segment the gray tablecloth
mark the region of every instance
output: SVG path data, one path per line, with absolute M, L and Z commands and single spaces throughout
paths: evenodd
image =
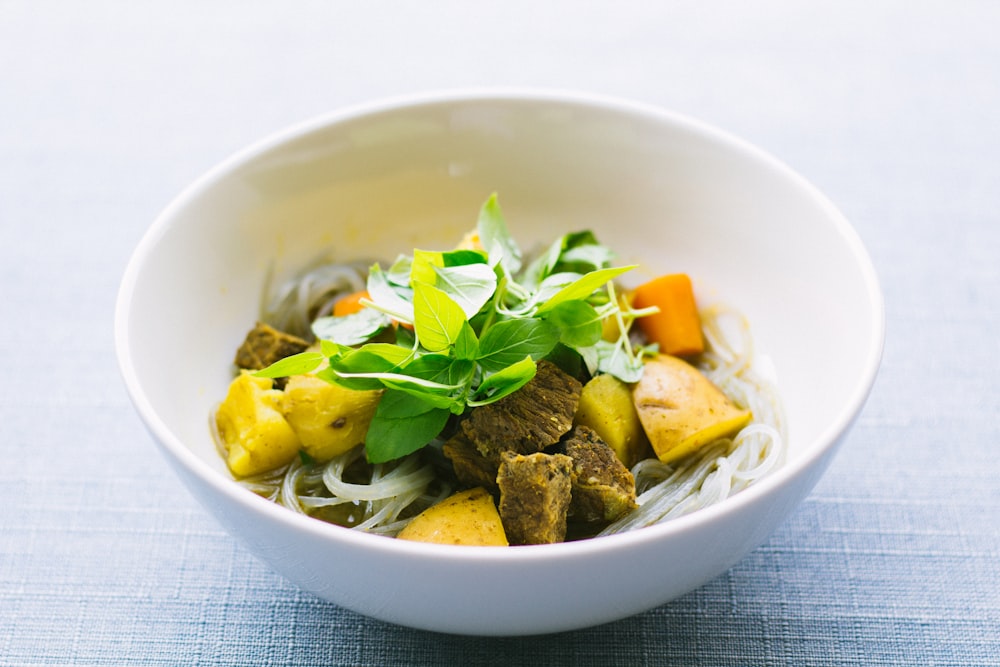
M 0 1 L 0 365 L 0 665 L 328 665 L 332 664 L 765 665 L 1000 665 L 1000 155 L 1000 2 L 642 2 L 296 2 L 36 2 Z M 482 85 L 557 87 L 622 96 L 699 117 L 761 145 L 818 184 L 852 220 L 875 260 L 887 301 L 888 334 L 882 373 L 856 429 L 815 491 L 771 539 L 724 575 L 697 591 L 643 615 L 589 630 L 548 637 L 495 639 L 442 636 L 382 624 L 312 598 L 272 573 L 223 532 L 187 494 L 151 444 L 124 394 L 112 346 L 113 302 L 127 257 L 156 214 L 186 183 L 241 146 L 288 124 L 349 104 L 416 91 Z

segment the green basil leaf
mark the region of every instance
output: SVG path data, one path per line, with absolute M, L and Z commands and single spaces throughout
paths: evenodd
M 597 270 L 585 275 L 581 278 L 563 288 L 553 296 L 539 306 L 537 310 L 539 314 L 543 313 L 566 301 L 586 299 L 596 290 L 615 278 L 636 267 L 632 266 L 617 267 Z
M 529 318 L 501 321 L 488 328 L 480 340 L 478 362 L 485 371 L 496 372 L 519 362 L 528 356 L 536 360 L 548 354 L 559 341 L 559 330 L 552 324 L 540 319 Z
M 413 260 L 411 256 L 400 254 L 394 262 L 385 273 L 385 279 L 391 285 L 409 290 L 410 286 Z
M 562 252 L 562 239 L 559 239 L 550 245 L 546 251 L 540 255 L 532 262 L 528 266 L 520 278 L 520 282 L 530 289 L 537 289 L 543 280 L 549 276 L 553 271 Z
M 579 249 L 591 246 L 603 248 L 609 255 L 611 251 L 600 245 L 592 232 L 588 231 L 568 233 L 559 238 L 550 245 L 544 253 L 540 255 L 529 265 L 521 279 L 524 284 L 532 288 L 537 288 L 546 278 L 555 273 L 564 272 L 586 273 L 592 270 L 605 267 L 595 264 L 583 264 L 579 266 L 566 266 L 566 264 L 580 264 L 580 255 L 574 258 L 573 254 Z
M 421 345 L 429 351 L 436 352 L 444 350 L 456 341 L 462 326 L 467 320 L 461 307 L 439 288 L 419 282 L 414 284 L 414 322 L 415 332 Z
M 602 320 L 595 308 L 585 301 L 575 300 L 560 303 L 547 312 L 544 318 L 560 330 L 560 342 L 572 347 L 584 347 L 594 345 L 602 336 Z
M 412 323 L 414 319 L 414 311 L 412 290 L 408 287 L 390 283 L 389 277 L 381 269 L 377 263 L 370 268 L 366 286 L 371 301 L 375 304 L 376 308 L 396 319 L 408 323 Z
M 380 379 L 367 377 L 344 377 L 343 374 L 364 373 L 388 373 L 395 369 L 399 362 L 392 358 L 387 358 L 372 350 L 373 344 L 350 352 L 338 358 L 331 358 L 329 369 L 325 369 L 321 377 L 337 385 L 350 389 L 360 391 L 380 389 L 384 386 Z
M 553 363 L 569 375 L 579 379 L 583 377 L 584 365 L 583 360 L 579 352 L 575 349 L 561 343 L 556 345 L 550 353 L 544 359 Z
M 344 378 L 339 376 L 331 367 L 327 367 L 315 373 L 316 377 L 330 383 L 349 389 L 357 391 L 378 390 L 383 388 L 382 384 L 378 379 L 364 378 Z
M 454 385 L 461 385 L 466 388 L 471 385 L 477 370 L 477 365 L 474 360 L 462 359 L 454 359 L 449 369 L 449 382 Z
M 397 346 L 412 350 L 416 348 L 416 337 L 411 327 L 397 326 L 395 329 L 395 337 Z
M 451 392 L 443 393 L 436 393 L 421 385 L 416 384 L 406 376 L 396 376 L 397 379 L 382 378 L 382 386 L 390 390 L 410 395 L 423 401 L 432 407 L 459 414 L 464 410 L 464 399 L 454 396 Z
M 471 407 L 477 407 L 494 402 L 520 389 L 535 376 L 537 369 L 536 362 L 529 357 L 525 357 L 519 361 L 506 367 L 499 371 L 485 377 L 476 389 L 473 399 L 466 402 Z
M 563 253 L 559 261 L 558 270 L 577 271 L 583 273 L 604 268 L 608 268 L 615 257 L 614 253 L 607 247 L 594 243 L 572 248 Z
M 474 330 L 469 322 L 464 322 L 457 338 L 454 344 L 454 354 L 457 359 L 462 360 L 475 360 L 479 355 L 479 342 Z
M 280 359 L 267 367 L 253 373 L 254 377 L 271 378 L 277 378 L 310 373 L 320 367 L 326 359 L 325 355 L 320 352 L 307 351 Z
M 631 356 L 618 344 L 600 339 L 595 345 L 584 348 L 577 348 L 591 374 L 605 373 L 613 375 L 624 382 L 629 383 L 637 382 L 641 378 L 643 371 L 642 355 Z
M 435 268 L 444 266 L 443 252 L 437 251 L 431 251 L 419 249 L 414 250 L 410 276 L 410 285 L 415 287 L 416 283 L 422 282 L 431 285 L 436 285 L 436 279 Z
M 401 364 L 410 360 L 414 355 L 412 347 L 404 347 L 397 344 L 385 343 L 370 343 L 359 349 L 372 354 L 376 355 L 390 363 L 394 366 Z
M 381 463 L 397 459 L 419 450 L 434 439 L 444 428 L 450 415 L 449 410 L 438 408 L 431 406 L 420 398 L 407 393 L 389 390 L 382 397 L 367 431 L 365 447 L 368 461 L 372 463 Z
M 451 267 L 464 266 L 474 264 L 488 264 L 488 256 L 484 251 L 473 249 L 456 249 L 458 250 L 447 251 L 442 253 L 443 267 Z
M 369 344 L 330 362 L 331 368 L 340 373 L 382 373 L 391 372 L 410 355 L 409 351 L 394 345 L 386 344 Z
M 339 357 L 350 352 L 354 349 L 344 345 L 338 344 L 332 341 L 324 339 L 319 339 L 320 351 L 326 358 L 335 357 Z
M 341 345 L 350 346 L 363 344 L 383 331 L 391 325 L 391 320 L 383 313 L 371 308 L 363 308 L 357 312 L 342 316 L 319 317 L 312 324 L 312 332 L 318 339 L 331 341 Z
M 489 264 L 492 267 L 499 265 L 506 274 L 512 276 L 516 274 L 521 268 L 521 251 L 509 233 L 506 223 L 499 205 L 497 196 L 494 192 L 481 208 L 477 224 L 477 229 L 482 246 L 488 252 Z
M 434 271 L 437 279 L 434 284 L 446 294 L 462 308 L 466 319 L 475 316 L 492 297 L 497 287 L 497 276 L 493 269 L 482 263 L 477 263 L 458 266 L 435 267 Z
M 401 372 L 407 375 L 417 378 L 443 384 L 452 384 L 450 376 L 450 370 L 453 360 L 450 356 L 443 354 L 425 354 L 418 357 L 404 367 Z
M 573 272 L 560 272 L 546 276 L 537 287 L 530 299 L 531 304 L 536 305 L 544 303 L 560 292 L 563 289 L 583 278 L 584 274 Z

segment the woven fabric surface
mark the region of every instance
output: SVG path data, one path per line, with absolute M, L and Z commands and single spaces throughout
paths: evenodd
M 86 3 L 0 2 L 0 360 L 7 379 L 0 388 L 0 665 L 818 665 L 1000 665 L 1000 88 L 999 5 L 993 2 L 683 3 L 438 3 L 343 3 L 185 2 L 134 4 L 98 0 Z M 197 505 L 158 454 L 125 396 L 111 339 L 115 293 L 129 255 L 156 214 L 185 185 L 231 152 L 281 127 L 348 104 L 422 90 L 494 84 L 567 88 L 628 97 L 703 118 L 775 153 L 822 188 L 854 224 L 876 263 L 887 303 L 887 339 L 882 371 L 857 426 L 814 491 L 770 539 L 722 576 L 682 598 L 635 617 L 595 628 L 552 636 L 497 639 L 437 635 L 374 621 L 305 594 L 256 560 Z

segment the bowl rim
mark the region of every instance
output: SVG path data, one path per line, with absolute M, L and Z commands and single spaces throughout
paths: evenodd
M 856 230 L 830 200 L 809 181 L 773 155 L 743 139 L 697 118 L 644 102 L 606 95 L 565 89 L 512 87 L 473 87 L 399 95 L 341 107 L 286 126 L 229 155 L 191 182 L 160 212 L 132 252 L 121 279 L 114 310 L 114 342 L 119 369 L 133 405 L 162 452 L 218 494 L 249 511 L 320 539 L 361 548 L 437 558 L 447 557 L 455 562 L 528 562 L 558 558 L 578 558 L 650 543 L 706 527 L 717 519 L 751 505 L 779 492 L 833 451 L 862 410 L 872 390 L 880 366 L 885 340 L 885 304 L 875 268 Z M 387 113 L 401 113 L 420 108 L 473 103 L 527 104 L 543 103 L 598 110 L 665 123 L 719 143 L 773 169 L 796 186 L 823 209 L 850 250 L 866 286 L 872 324 L 861 374 L 836 417 L 806 450 L 748 488 L 713 505 L 657 525 L 610 536 L 525 548 L 456 546 L 398 540 L 341 527 L 290 511 L 241 487 L 202 460 L 166 426 L 144 392 L 132 358 L 128 323 L 137 279 L 147 259 L 179 210 L 239 167 L 290 142 L 343 123 Z

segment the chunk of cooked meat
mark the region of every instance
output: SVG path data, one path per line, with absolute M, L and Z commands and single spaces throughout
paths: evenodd
M 614 451 L 589 427 L 577 425 L 564 441 L 566 455 L 572 459 L 574 472 L 571 503 L 569 512 L 575 519 L 590 522 L 611 522 L 637 507 L 635 485 L 633 475 L 620 461 Z
M 567 528 L 567 517 L 571 496 L 573 461 L 567 455 L 538 453 L 526 455 L 504 452 L 501 457 L 497 480 L 500 491 L 499 511 L 508 540 L 513 545 L 556 543 L 564 541 Z
M 484 457 L 470 440 L 460 433 L 456 434 L 443 444 L 442 450 L 445 457 L 451 461 L 456 476 L 460 483 L 470 487 L 481 486 L 493 492 L 498 491 L 496 479 L 499 465 L 499 456 L 490 458 Z
M 536 375 L 521 389 L 495 402 L 472 410 L 461 426 L 463 434 L 475 444 L 480 453 L 487 458 L 497 458 L 502 451 L 512 451 L 523 454 L 535 453 L 556 442 L 571 428 L 583 385 L 550 362 L 538 361 Z
M 267 367 L 281 359 L 302 352 L 308 348 L 308 342 L 296 336 L 283 332 L 263 323 L 258 322 L 254 328 L 250 331 L 236 353 L 235 362 L 237 367 L 249 370 L 259 370 Z

